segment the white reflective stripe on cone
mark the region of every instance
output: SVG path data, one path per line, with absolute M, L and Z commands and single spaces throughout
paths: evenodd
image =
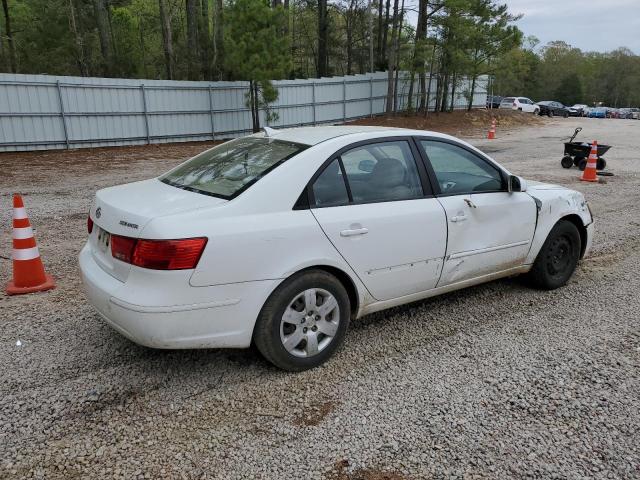
M 27 227 L 17 228 L 13 228 L 13 239 L 28 239 L 33 237 L 34 235 L 33 230 L 31 226 Z
M 33 248 L 21 249 L 13 249 L 12 256 L 13 260 L 31 260 L 39 257 L 38 247 L 31 247 Z
M 26 209 L 23 207 L 14 207 L 13 219 L 26 219 L 27 217 Z

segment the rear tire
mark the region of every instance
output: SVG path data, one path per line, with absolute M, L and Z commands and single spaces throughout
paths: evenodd
M 586 158 L 582 158 L 578 163 L 578 168 L 582 171 L 584 171 L 586 167 L 587 163 L 587 159 Z
M 532 285 L 540 289 L 551 290 L 565 285 L 574 273 L 580 256 L 581 248 L 580 234 L 577 228 L 572 222 L 565 220 L 560 220 L 552 229 L 544 243 L 537 257 L 531 270 L 527 275 L 528 279 Z
M 552 110 L 549 110 L 548 115 L 549 118 L 553 118 L 554 116 L 554 114 Z
M 568 169 L 572 167 L 574 163 L 572 157 L 567 155 L 568 156 L 564 156 L 561 160 L 561 164 L 563 168 Z
M 563 118 L 568 118 L 569 116 L 570 115 L 566 112 L 563 113 Z
M 350 301 L 346 290 L 340 281 L 332 275 L 322 270 L 308 270 L 295 275 L 284 281 L 270 296 L 261 310 L 254 329 L 253 339 L 256 346 L 265 359 L 281 369 L 294 372 L 302 371 L 316 367 L 327 361 L 340 346 L 345 336 L 351 316 Z

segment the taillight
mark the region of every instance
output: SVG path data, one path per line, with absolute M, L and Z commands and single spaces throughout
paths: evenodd
M 117 259 L 127 263 L 132 263 L 132 260 L 137 241 L 137 239 L 133 238 L 115 235 L 111 235 L 110 239 L 112 256 Z
M 137 239 L 112 235 L 111 240 L 112 256 L 122 261 L 139 267 L 158 270 L 172 270 L 195 269 L 206 245 L 207 241 L 206 237 L 174 240 L 157 240 Z
M 89 236 L 92 232 L 94 223 L 89 214 L 87 221 L 87 228 Z

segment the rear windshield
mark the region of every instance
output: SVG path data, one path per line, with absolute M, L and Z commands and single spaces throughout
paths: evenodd
M 504 98 L 501 103 L 513 103 L 515 99 L 511 97 L 506 97 L 508 98 Z
M 305 145 L 268 138 L 245 137 L 227 142 L 202 153 L 182 164 L 160 177 L 161 181 L 170 185 L 195 192 L 227 199 L 231 199 L 239 194 L 279 165 L 309 147 Z

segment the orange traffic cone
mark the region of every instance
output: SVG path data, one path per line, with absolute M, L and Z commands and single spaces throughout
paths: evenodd
M 488 133 L 488 139 L 495 139 L 496 129 L 496 121 L 494 117 L 492 120 L 491 127 Z
M 596 172 L 597 164 L 597 141 L 594 141 L 591 147 L 591 150 L 588 159 L 587 164 L 580 179 L 582 181 L 597 182 L 598 180 Z
M 13 217 L 13 278 L 6 287 L 6 292 L 10 295 L 23 294 L 47 290 L 54 288 L 55 284 L 54 280 L 50 275 L 46 274 L 39 253 L 34 236 L 21 196 L 16 194 L 13 199 L 14 212 Z

